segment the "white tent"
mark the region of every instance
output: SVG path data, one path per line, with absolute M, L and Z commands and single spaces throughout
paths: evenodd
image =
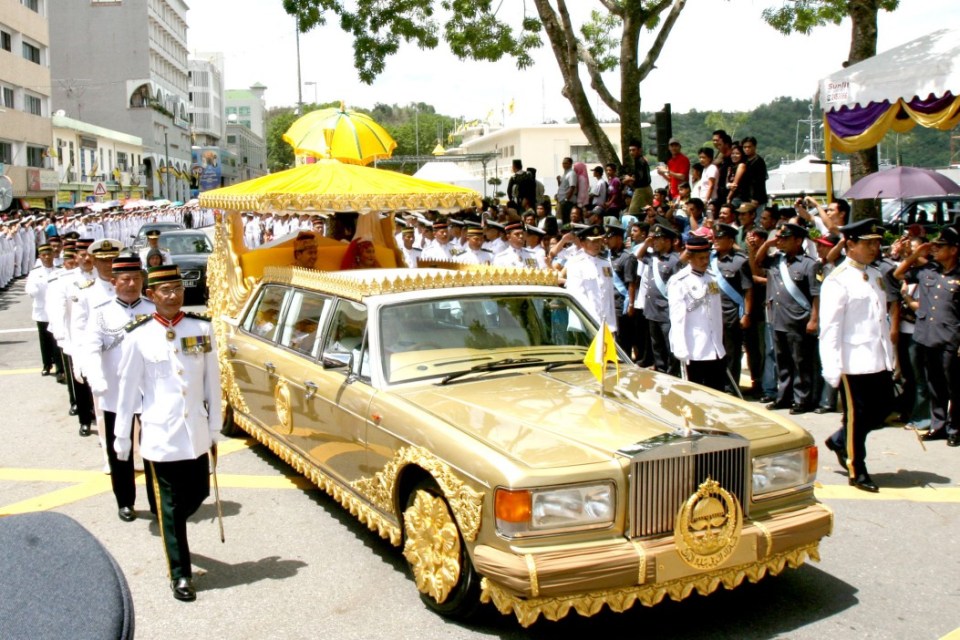
M 453 162 L 430 161 L 426 163 L 415 173 L 414 177 L 425 180 L 469 188 L 480 193 L 484 192 L 483 179 L 474 176 Z
M 796 196 L 802 193 L 811 194 L 824 194 L 826 190 L 826 166 L 815 155 L 808 155 L 796 161 L 782 164 L 778 168 L 768 171 L 768 179 L 766 185 L 768 193 L 774 197 L 789 197 Z M 849 165 L 835 163 L 832 167 L 834 188 L 842 192 L 850 187 Z

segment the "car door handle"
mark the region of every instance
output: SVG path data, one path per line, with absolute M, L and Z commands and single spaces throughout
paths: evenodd
M 265 362 L 264 367 L 270 377 L 275 376 L 276 366 L 271 362 Z
M 238 347 L 232 344 L 228 344 L 227 349 L 231 356 L 236 356 L 236 355 L 238 351 Z
M 305 395 L 305 400 L 310 400 L 316 395 L 318 388 L 316 384 L 310 381 L 307 381 L 303 384 L 306 390 Z

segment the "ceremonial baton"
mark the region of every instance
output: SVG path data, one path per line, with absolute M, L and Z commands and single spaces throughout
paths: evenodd
M 214 486 L 215 498 L 219 528 L 220 539 L 222 543 L 225 543 L 225 536 L 223 522 L 222 507 L 219 492 L 217 473 L 217 447 L 215 443 L 211 446 L 213 479 Z

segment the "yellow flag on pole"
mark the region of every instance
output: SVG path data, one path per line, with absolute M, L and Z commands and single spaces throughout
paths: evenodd
M 616 368 L 617 380 L 619 379 L 619 369 L 615 341 L 606 323 L 604 322 L 588 349 L 584 359 L 584 363 L 598 381 L 603 383 L 603 375 L 607 362 L 613 362 Z

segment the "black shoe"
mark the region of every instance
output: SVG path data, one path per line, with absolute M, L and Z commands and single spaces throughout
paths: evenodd
M 878 486 L 875 484 L 867 473 L 865 472 L 859 474 L 854 478 L 849 478 L 849 485 L 868 492 L 877 493 L 879 490 Z
M 88 437 L 91 433 L 91 428 L 89 424 L 81 424 L 79 431 L 79 435 L 82 437 Z
M 785 409 L 789 407 L 790 405 L 783 403 L 779 403 L 775 401 L 765 404 L 765 409 L 770 410 Z
M 956 432 L 948 436 L 947 441 L 947 445 L 951 447 L 956 447 L 960 446 L 960 432 Z
M 56 376 L 56 382 L 60 383 L 61 384 L 66 384 L 66 379 L 64 374 L 62 373 L 57 373 Z
M 945 428 L 940 428 L 935 431 L 933 430 L 928 431 L 927 433 L 920 436 L 920 439 L 925 442 L 929 441 L 942 440 L 947 439 L 947 436 Z
M 765 395 L 761 395 L 758 400 L 759 403 L 763 403 L 765 404 L 770 403 L 775 401 L 775 397 Z
M 180 578 L 171 582 L 171 588 L 173 591 L 174 598 L 181 601 L 194 601 L 196 598 L 196 594 L 191 578 Z
M 818 406 L 812 411 L 816 414 L 820 415 L 833 412 L 833 408 Z
M 52 373 L 51 372 L 50 368 L 43 368 L 41 372 L 41 376 L 48 376 Z
M 77 409 L 77 405 L 76 404 L 72 404 L 69 409 L 68 414 L 71 416 L 76 416 L 78 411 Z
M 122 521 L 127 522 L 131 522 L 135 520 L 137 516 L 134 510 L 130 507 L 121 507 L 118 512 L 118 516 Z
M 838 463 L 840 467 L 846 470 L 848 461 L 846 453 L 841 446 L 835 444 L 832 440 L 828 439 L 825 442 L 825 447 L 836 454 Z
M 788 412 L 792 415 L 804 414 L 811 411 L 810 407 L 805 405 L 793 405 Z

